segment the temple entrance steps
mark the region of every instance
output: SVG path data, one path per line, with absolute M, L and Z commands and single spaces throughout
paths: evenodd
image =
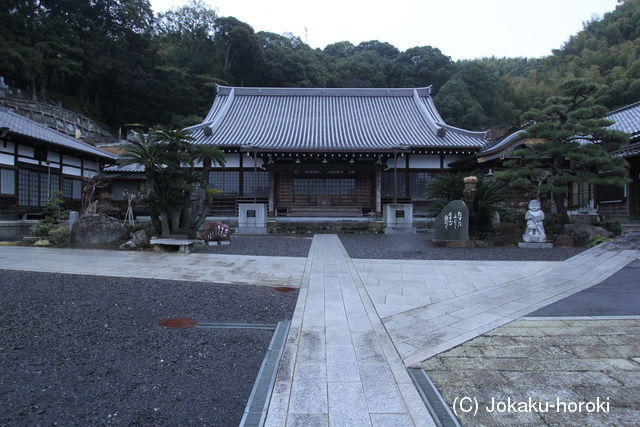
M 363 217 L 363 211 L 360 206 L 296 206 L 287 208 L 286 216 L 293 217 Z

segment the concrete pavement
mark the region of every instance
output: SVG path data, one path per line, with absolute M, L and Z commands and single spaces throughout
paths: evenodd
M 636 275 L 640 273 L 640 260 L 635 260 L 602 282 L 589 288 L 528 314 L 529 317 L 574 316 L 635 316 L 640 315 L 640 278 Z
M 146 278 L 270 286 L 282 286 L 299 287 L 307 258 L 204 254 L 195 254 L 161 253 L 146 251 L 131 251 L 80 249 L 42 248 L 10 246 L 0 246 L 0 269 L 7 269 L 42 272 Z

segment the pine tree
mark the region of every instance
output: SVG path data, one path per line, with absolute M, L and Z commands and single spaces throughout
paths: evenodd
M 612 157 L 608 152 L 629 141 L 627 133 L 607 128 L 615 122 L 602 118 L 607 112 L 605 107 L 595 104 L 593 99 L 600 87 L 587 79 L 571 79 L 561 83 L 558 90 L 562 95 L 549 98 L 542 110 L 533 109 L 524 115 L 523 119 L 532 123 L 526 130 L 524 138 L 530 138 L 530 143 L 512 152 L 509 159 L 504 164 L 508 169 L 495 175 L 508 182 L 510 186 L 518 186 L 532 189 L 537 198 L 547 192 L 551 193 L 562 223 L 568 223 L 567 209 L 564 202 L 568 186 L 575 182 L 606 185 L 621 185 L 627 182 L 628 169 L 625 159 Z

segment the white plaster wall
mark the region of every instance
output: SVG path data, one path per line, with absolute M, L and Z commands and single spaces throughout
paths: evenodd
M 409 160 L 409 168 L 422 169 L 426 168 L 439 169 L 440 167 L 440 155 L 410 155 Z
M 13 154 L 15 151 L 15 147 L 14 143 L 8 142 L 6 142 L 6 146 L 5 147 L 5 143 L 0 143 L 0 152 L 8 153 Z
M 451 167 L 447 165 L 449 163 L 466 158 L 469 155 L 445 155 L 444 160 L 444 168 L 446 169 Z
M 69 166 L 63 166 L 62 171 L 63 175 L 64 174 L 75 176 L 82 176 L 82 172 L 80 168 L 71 167 Z
M 63 163 L 74 166 L 81 167 L 81 159 L 76 157 L 65 155 L 63 157 Z
M 30 157 L 34 157 L 34 148 L 29 146 L 21 145 L 19 143 L 18 148 L 18 154 L 23 156 Z
M 0 164 L 9 165 L 14 165 L 14 155 L 12 154 L 6 154 L 0 153 Z

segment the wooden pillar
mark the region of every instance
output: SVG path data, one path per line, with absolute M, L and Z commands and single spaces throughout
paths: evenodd
M 275 209 L 275 201 L 276 181 L 275 176 L 276 172 L 269 170 L 269 181 L 268 212 L 270 215 L 274 215 Z
M 412 197 L 410 185 L 410 177 L 409 168 L 410 164 L 409 159 L 410 154 L 408 152 L 405 156 L 405 189 L 404 196 L 413 198 Z
M 252 184 L 253 182 L 253 187 L 252 189 L 254 197 L 254 204 L 257 203 L 257 150 L 254 150 L 253 167 L 253 177 Z
M 243 159 L 244 153 L 241 151 L 239 151 L 239 178 L 238 183 L 239 187 L 238 189 L 238 193 L 236 197 L 236 203 L 239 196 L 244 196 L 244 170 Z
M 397 153 L 394 149 L 393 155 L 394 153 L 394 163 L 393 188 L 393 203 L 396 204 L 397 202 Z
M 376 215 L 381 215 L 382 211 L 381 194 L 381 168 L 376 166 L 375 175 L 375 207 Z

